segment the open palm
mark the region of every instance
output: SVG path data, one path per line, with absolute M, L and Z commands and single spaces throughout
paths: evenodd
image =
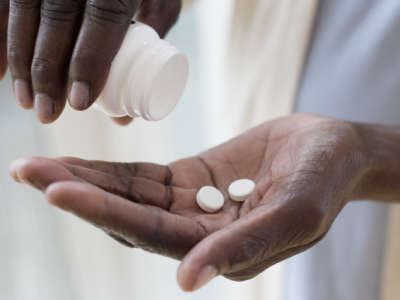
M 178 280 L 184 290 L 196 289 L 218 274 L 237 280 L 252 278 L 270 266 L 310 247 L 321 239 L 351 195 L 358 169 L 358 141 L 356 133 L 348 123 L 314 116 L 299 114 L 265 123 L 224 144 L 196 156 L 177 161 L 167 166 L 144 163 L 112 163 L 71 158 L 50 159 L 42 158 L 27 158 L 16 161 L 11 168 L 11 174 L 18 181 L 27 183 L 44 191 L 52 204 L 71 212 L 101 228 L 123 244 L 183 260 L 178 273 Z M 205 213 L 197 205 L 195 199 L 197 191 L 205 185 L 215 186 L 224 194 L 226 201 L 222 210 L 214 214 Z M 230 183 L 239 178 L 250 178 L 256 182 L 256 189 L 244 203 L 231 201 L 226 191 Z

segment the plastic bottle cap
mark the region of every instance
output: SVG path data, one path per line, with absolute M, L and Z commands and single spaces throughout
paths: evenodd
M 166 41 L 160 39 L 155 30 L 147 25 L 137 22 L 130 26 L 120 50 L 113 61 L 105 87 L 96 102 L 106 114 L 115 117 L 129 116 L 142 118 L 151 121 L 158 121 L 167 116 L 175 107 L 182 95 L 187 82 L 189 70 L 189 63 L 186 55 Z
M 150 90 L 148 110 L 148 114 L 154 121 L 163 119 L 165 117 L 175 108 L 184 91 L 188 76 L 189 67 L 187 58 L 184 54 L 178 53 L 170 57 L 165 63 L 153 80 Z

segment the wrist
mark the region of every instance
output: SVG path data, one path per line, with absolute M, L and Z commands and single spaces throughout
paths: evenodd
M 352 200 L 373 200 L 391 202 L 400 201 L 400 126 L 391 126 L 368 124 L 352 123 L 360 140 L 360 152 L 362 156 L 360 170 L 360 177 L 352 195 Z

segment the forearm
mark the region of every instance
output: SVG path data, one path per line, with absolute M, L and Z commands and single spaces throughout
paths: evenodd
M 354 124 L 360 138 L 362 147 L 362 159 L 364 171 L 359 184 L 356 189 L 354 195 L 354 199 L 364 199 L 389 202 L 400 202 L 400 126 L 391 126 L 367 124 Z

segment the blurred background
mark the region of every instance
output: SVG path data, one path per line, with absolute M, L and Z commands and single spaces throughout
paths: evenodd
M 168 37 L 170 41 L 189 55 L 191 68 L 190 81 L 182 101 L 174 112 L 166 119 L 160 122 L 150 123 L 139 120 L 124 129 L 115 125 L 101 113 L 93 110 L 86 112 L 75 112 L 68 108 L 59 120 L 53 125 L 45 126 L 39 124 L 32 111 L 22 111 L 13 100 L 10 76 L 0 82 L 0 135 L 2 142 L 0 161 L 0 191 L 3 199 L 0 214 L 0 299 L 14 300 L 83 299 L 207 299 L 267 299 L 280 299 L 282 266 L 276 266 L 252 281 L 237 283 L 219 278 L 195 294 L 185 294 L 179 290 L 175 279 L 178 263 L 170 259 L 122 247 L 100 231 L 76 218 L 51 207 L 45 200 L 41 193 L 15 183 L 10 178 L 7 171 L 10 164 L 14 159 L 25 156 L 77 156 L 82 158 L 118 161 L 147 161 L 166 163 L 185 156 L 195 154 L 226 139 L 225 130 L 218 121 L 220 117 L 218 107 L 224 85 L 221 54 L 226 46 L 226 31 L 230 13 L 231 0 L 200 0 L 187 8 L 178 23 Z
M 98 111 L 77 112 L 67 108 L 58 121 L 49 126 L 40 125 L 32 111 L 21 110 L 13 100 L 10 76 L 0 82 L 0 190 L 2 197 L 0 213 L 0 300 L 54 300 L 163 299 L 296 300 L 322 299 L 327 300 L 379 299 L 382 269 L 384 259 L 389 206 L 381 203 L 350 203 L 341 213 L 324 239 L 313 248 L 267 270 L 253 280 L 237 283 L 219 277 L 196 293 L 186 294 L 180 291 L 176 282 L 177 261 L 138 250 L 125 248 L 92 226 L 49 205 L 42 194 L 12 181 L 7 171 L 11 161 L 24 156 L 70 156 L 111 161 L 146 161 L 165 163 L 200 152 L 226 140 L 248 127 L 290 111 L 309 112 L 359 122 L 398 124 L 399 100 L 398 70 L 400 62 L 397 58 L 399 50 L 400 6 L 397 0 L 374 1 L 294 0 L 281 1 L 186 0 L 187 4 L 179 21 L 166 38 L 189 55 L 191 73 L 184 97 L 174 112 L 163 121 L 150 123 L 139 120 L 127 127 L 119 127 Z M 398 257 L 398 249 L 391 254 Z

